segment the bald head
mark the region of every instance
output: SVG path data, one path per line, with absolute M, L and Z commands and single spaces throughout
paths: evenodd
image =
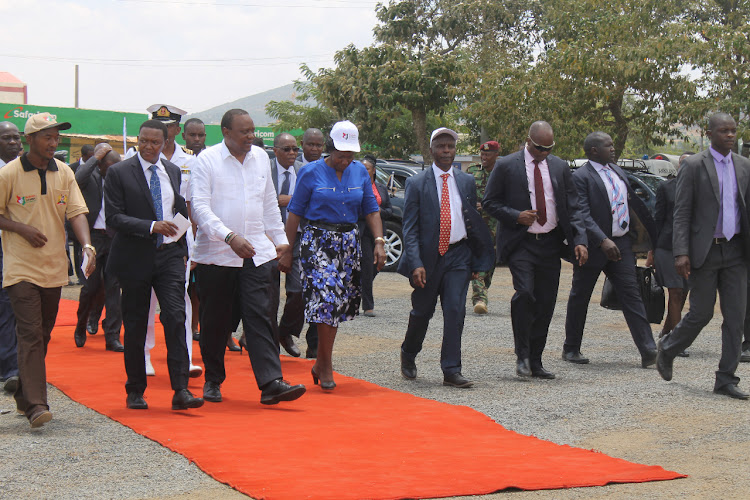
M 16 125 L 7 121 L 0 122 L 0 159 L 7 163 L 17 158 L 19 154 L 22 150 L 22 146 L 20 133 Z
M 554 134 L 551 125 L 545 121 L 535 121 L 530 127 L 528 134 L 526 148 L 535 161 L 540 162 L 544 161 L 549 154 L 554 144 Z
M 286 133 L 282 133 L 274 138 L 274 152 L 278 164 L 287 169 L 294 165 L 299 149 L 297 146 L 296 138 L 290 134 Z
M 325 144 L 324 136 L 321 130 L 316 128 L 308 128 L 303 135 L 302 140 L 302 147 L 304 159 L 310 162 L 318 160 L 322 155 Z
M 584 141 L 584 151 L 588 159 L 603 165 L 613 162 L 615 158 L 615 150 L 612 138 L 607 134 L 601 131 L 597 131 L 589 134 Z
M 727 156 L 732 150 L 736 144 L 737 126 L 735 121 L 729 114 L 720 112 L 709 117 L 707 134 L 711 141 L 711 146 L 723 156 Z
M 714 130 L 724 123 L 736 123 L 732 116 L 726 113 L 722 112 L 718 112 L 710 116 L 708 122 L 708 130 Z
M 274 138 L 274 141 L 273 145 L 275 148 L 280 146 L 282 142 L 287 142 L 290 140 L 294 142 L 296 145 L 296 139 L 291 134 L 287 133 L 281 133 Z

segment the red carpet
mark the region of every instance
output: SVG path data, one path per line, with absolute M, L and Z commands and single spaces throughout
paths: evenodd
M 282 357 L 284 375 L 289 382 L 306 384 L 309 390 L 299 401 L 269 407 L 261 405 L 246 353 L 226 353 L 228 379 L 222 387 L 224 402 L 185 412 L 172 411 L 163 337 L 160 333 L 152 357 L 157 376 L 150 378 L 146 396 L 150 409 L 144 412 L 125 409 L 125 376 L 122 355 L 105 351 L 103 335 L 90 336 L 84 348 L 74 347 L 72 326 L 61 326 L 55 329 L 47 358 L 48 381 L 75 400 L 123 424 L 194 461 L 204 472 L 254 498 L 285 499 L 313 498 L 358 499 L 431 498 L 489 493 L 513 487 L 526 490 L 563 488 L 671 479 L 685 477 L 657 466 L 640 465 L 591 451 L 560 445 L 508 431 L 474 409 L 427 400 L 340 375 L 335 378 L 339 386 L 331 393 L 324 393 L 310 381 L 311 361 Z M 61 301 L 61 318 L 68 317 L 77 302 Z M 191 379 L 190 388 L 196 395 L 202 394 L 203 378 Z M 200 363 L 197 343 L 195 345 L 196 363 Z

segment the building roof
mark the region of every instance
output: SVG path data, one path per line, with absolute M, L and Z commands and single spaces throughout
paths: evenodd
M 26 84 L 10 73 L 6 72 L 0 72 L 0 83 L 11 83 Z

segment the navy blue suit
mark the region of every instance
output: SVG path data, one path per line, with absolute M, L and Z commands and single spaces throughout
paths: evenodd
M 555 201 L 558 226 L 547 233 L 533 234 L 528 232 L 529 227 L 517 222 L 521 212 L 532 209 L 529 182 L 526 170 L 525 151 L 521 150 L 498 160 L 489 178 L 482 208 L 498 220 L 497 243 L 499 260 L 509 265 L 516 292 L 510 302 L 516 354 L 519 359 L 529 359 L 531 370 L 538 370 L 542 368 L 541 358 L 556 303 L 560 272 L 560 257 L 574 260 L 573 249 L 576 245 L 587 245 L 586 231 L 578 206 L 577 192 L 568 163 L 555 156 L 549 155 L 546 160 Z
M 455 243 L 443 256 L 439 256 L 440 207 L 438 199 L 436 181 L 432 167 L 406 180 L 403 226 L 404 252 L 398 266 L 398 272 L 410 278 L 415 269 L 423 267 L 426 273 L 426 283 L 424 288 L 415 287 L 412 296 L 412 308 L 402 350 L 404 358 L 413 361 L 421 350 L 430 319 L 434 313 L 438 297 L 440 296 L 444 323 L 441 356 L 441 368 L 446 376 L 461 372 L 461 337 L 464 323 L 466 299 L 471 272 L 486 271 L 494 266 L 494 252 L 490 233 L 476 209 L 476 184 L 472 176 L 453 167 L 452 171 L 462 199 L 462 212 L 467 232 L 467 238 L 461 242 Z
M 641 354 L 653 351 L 656 347 L 640 293 L 635 274 L 635 253 L 650 250 L 658 239 L 656 225 L 645 204 L 634 192 L 622 170 L 611 162 L 609 166 L 627 186 L 627 200 L 630 216 L 630 225 L 626 234 L 621 237 L 612 237 L 612 209 L 605 185 L 595 168 L 588 162 L 574 172 L 573 177 L 578 190 L 580 211 L 584 217 L 589 243 L 589 258 L 584 266 L 574 268 L 573 280 L 567 308 L 565 352 L 575 352 L 580 351 L 589 302 L 600 273 L 603 271 L 613 284 L 633 339 Z M 605 238 L 609 238 L 617 245 L 622 257 L 620 261 L 609 261 L 600 245 Z

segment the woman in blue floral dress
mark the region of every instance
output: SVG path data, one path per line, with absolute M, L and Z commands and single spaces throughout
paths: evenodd
M 383 230 L 378 205 L 372 190 L 370 177 L 364 165 L 354 159 L 354 153 L 359 152 L 358 131 L 355 125 L 348 121 L 335 123 L 325 147 L 329 155 L 305 166 L 299 171 L 293 196 L 287 208 L 286 232 L 292 247 L 300 221 L 308 220 L 302 235 L 300 254 L 303 272 L 303 293 L 305 301 L 305 318 L 308 323 L 316 323 L 319 337 L 318 355 L 311 371 L 314 383 L 320 382 L 321 388 L 331 390 L 337 385 L 333 382 L 332 353 L 336 332 L 340 322 L 353 319 L 358 313 L 361 297 L 360 279 L 361 257 L 357 220 L 363 215 L 375 238 L 374 263 L 381 269 L 385 261 Z M 288 273 L 291 267 L 291 252 L 280 257 L 279 269 Z

